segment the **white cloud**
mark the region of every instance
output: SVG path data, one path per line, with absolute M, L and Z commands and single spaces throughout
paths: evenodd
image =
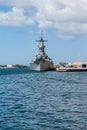
M 58 29 L 59 36 L 62 37 L 64 36 L 72 38 L 71 37 L 82 35 L 81 36 L 87 35 L 87 0 L 50 0 L 29 0 L 23 0 L 25 1 L 17 0 L 0 0 L 0 5 L 5 5 L 13 7 L 11 12 L 0 12 L 0 25 L 18 25 L 16 26 L 25 25 L 30 25 L 36 23 L 38 23 L 38 27 L 42 28 L 46 28 L 49 27 Z
M 24 11 L 23 9 L 19 8 L 19 9 L 15 7 L 13 7 L 11 12 L 3 13 L 5 12 L 0 12 L 0 25 L 4 25 L 13 26 L 21 26 L 26 24 L 27 25 L 33 24 L 35 22 L 30 18 L 28 17 L 23 15 Z

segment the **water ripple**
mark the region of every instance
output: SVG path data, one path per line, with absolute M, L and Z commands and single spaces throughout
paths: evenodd
M 0 72 L 1 76 L 0 77 L 0 130 L 52 130 L 86 130 L 87 128 L 87 73 L 78 73 L 80 72 L 74 73 L 65 73 L 53 72 L 55 71 L 49 72 L 35 73 L 28 70 L 23 69 L 19 71 L 20 70 L 13 69 L 13 71 L 8 70 L 4 70 Z

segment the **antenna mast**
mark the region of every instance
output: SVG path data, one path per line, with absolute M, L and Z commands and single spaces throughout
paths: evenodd
M 39 40 L 35 40 L 38 42 L 47 42 L 49 40 L 43 40 L 43 31 L 41 29 L 41 39 Z

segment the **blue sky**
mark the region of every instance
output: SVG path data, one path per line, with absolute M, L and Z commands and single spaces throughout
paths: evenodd
M 46 39 L 49 41 L 45 43 L 46 47 L 45 50 L 49 57 L 51 57 L 54 62 L 54 63 L 63 62 L 87 61 L 87 1 L 85 0 L 45 0 L 23 0 L 0 0 L 0 64 L 23 64 L 28 65 L 32 58 L 34 58 L 37 53 L 38 53 L 38 49 L 37 47 L 38 43 L 36 42 L 40 37 L 40 33 L 42 29 L 44 33 L 44 39 Z

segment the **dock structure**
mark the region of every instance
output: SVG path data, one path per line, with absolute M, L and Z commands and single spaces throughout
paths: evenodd
M 63 72 L 72 72 L 85 71 L 83 72 L 87 71 L 87 62 L 76 62 L 72 64 L 63 64 L 65 63 L 58 65 L 60 66 L 56 66 L 56 71 Z
M 87 68 L 67 68 L 63 67 L 65 68 L 56 68 L 56 71 L 63 72 L 76 72 L 85 71 L 83 72 L 87 71 Z

